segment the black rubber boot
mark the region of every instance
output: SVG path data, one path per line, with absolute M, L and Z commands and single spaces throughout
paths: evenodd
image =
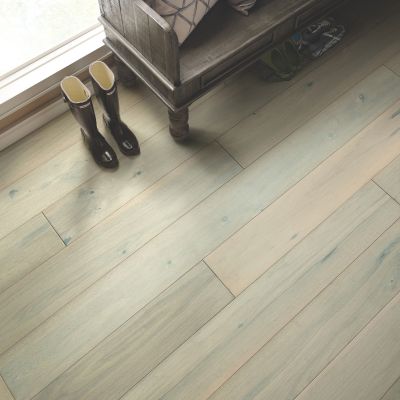
M 137 138 L 124 122 L 121 121 L 119 107 L 118 93 L 114 75 L 110 68 L 104 63 L 100 61 L 96 61 L 90 65 L 89 72 L 92 79 L 94 89 L 97 97 L 104 110 L 103 118 L 105 123 L 118 145 L 121 152 L 125 155 L 130 156 L 137 155 L 141 152 Z
M 113 149 L 97 129 L 96 119 L 89 89 L 77 78 L 73 76 L 68 76 L 61 81 L 61 88 L 64 100 L 68 105 L 75 118 L 81 127 L 81 131 L 84 142 L 92 155 L 96 163 L 102 167 L 106 168 L 113 169 L 118 167 L 118 159 Z

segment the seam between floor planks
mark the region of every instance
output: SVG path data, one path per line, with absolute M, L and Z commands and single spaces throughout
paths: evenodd
M 384 64 L 385 68 L 386 67 L 395 74 L 399 76 L 400 78 L 400 73 L 397 71 L 396 71 L 392 68 L 386 64 L 386 61 Z
M 400 387 L 400 376 L 388 389 L 384 394 L 379 400 L 386 400 L 386 397 L 390 394 L 392 390 L 396 388 L 397 386 Z M 392 400 L 398 400 L 393 398 Z M 388 400 L 390 400 L 389 398 Z
M 233 297 L 233 300 L 236 296 L 232 292 L 218 276 L 213 270 L 207 263 L 204 258 L 202 261 L 215 277 L 225 288 Z
M 43 217 L 47 222 L 50 228 L 57 236 L 60 240 L 61 243 L 63 247 L 54 253 L 44 261 L 33 268 L 31 269 L 18 280 L 6 287 L 0 291 L 0 294 L 8 290 L 16 284 L 17 284 L 20 279 L 22 279 L 38 268 L 43 264 L 48 261 L 52 258 L 56 256 L 66 248 L 66 246 L 64 242 L 58 233 L 51 224 L 46 217 L 43 212 L 40 212 L 40 213 L 34 216 L 24 223 L 28 223 L 31 220 L 40 215 L 44 216 Z M 0 239 L 1 240 L 5 239 L 23 226 L 25 224 L 23 224 L 13 230 L 5 236 Z
M 8 386 L 7 385 L 5 381 L 0 374 L 0 400 L 14 400 L 15 398 L 15 397 Z
M 377 319 L 379 319 L 386 310 L 395 303 L 399 302 L 400 298 L 400 294 L 399 293 L 393 297 L 385 306 L 381 308 L 379 312 L 377 312 L 373 319 L 371 319 L 365 327 L 342 349 L 320 373 L 296 396 L 293 400 L 300 398 L 314 382 L 318 380 L 319 377 L 323 376 L 323 374 L 330 366 L 335 364 L 333 363 L 341 356 L 346 354 L 346 350 L 351 350 L 351 345 L 355 343 L 365 334 L 367 334 L 369 329 L 373 329 L 373 325 L 375 324 Z M 389 387 L 385 392 L 381 398 L 382 399 L 391 388 L 396 384 L 398 380 L 395 380 Z
M 44 212 L 43 210 L 41 213 L 48 223 L 52 230 L 56 233 L 63 245 L 65 247 L 67 246 L 57 231 L 47 217 Z M 64 249 L 59 250 L 61 251 Z
M 375 184 L 383 191 L 394 201 L 399 204 L 400 204 L 400 202 L 385 190 L 380 184 L 376 182 L 375 178 L 374 177 L 371 181 Z M 382 171 L 389 165 L 391 164 L 389 162 L 384 169 L 380 170 Z M 376 175 L 379 175 L 379 171 L 378 174 Z
M 8 264 L 8 271 L 10 271 L 10 265 L 14 267 L 26 264 L 29 257 L 29 265 L 26 270 L 20 271 L 19 279 L 8 279 L 7 285 L 1 284 L 2 274 L 0 274 L 0 294 L 6 291 L 17 283 L 26 276 L 51 258 L 59 253 L 65 248 L 64 244 L 42 213 L 38 213 L 23 224 L 12 231 L 7 235 L 0 239 L 0 252 L 5 243 L 9 244 L 9 249 L 12 245 L 11 251 L 6 250 L 6 254 L 0 254 L 0 261 Z M 38 252 L 40 256 L 38 261 L 32 253 L 40 241 L 41 244 L 42 240 L 46 242 L 46 249 L 44 252 L 40 247 Z M 15 257 L 17 253 L 24 256 L 22 259 L 17 257 L 18 263 L 17 265 Z M 44 224 L 39 223 L 35 225 L 35 221 L 39 221 L 42 220 Z M 6 275 L 3 275 L 3 280 L 8 275 L 6 270 Z M 31 237 L 30 241 L 26 242 L 28 237 Z M 8 259 L 11 255 L 11 265 Z M 20 249 L 23 243 L 24 248 Z M 27 225 L 29 229 L 25 231 Z M 27 247 L 30 251 L 26 252 Z M 51 233 L 51 237 L 47 236 Z
M 400 77 L 400 75 L 395 73 L 392 69 L 388 67 L 383 62 L 383 64 L 376 67 L 376 68 L 364 75 L 357 81 L 351 85 L 349 85 L 347 89 L 335 97 L 321 110 L 312 115 L 295 128 L 291 130 L 289 134 L 274 144 L 261 154 L 255 158 L 249 163 L 247 165 L 243 165 L 219 140 L 221 136 L 229 132 L 233 127 L 226 132 L 220 135 L 215 139 L 235 161 L 244 169 L 250 166 L 263 156 L 281 143 L 287 138 L 308 123 L 338 100 L 356 86 L 360 84 L 367 77 L 381 68 L 385 68 L 389 71 Z M 247 116 L 237 123 L 235 126 L 241 123 L 245 119 L 249 117 Z M 267 102 L 264 106 L 260 107 L 260 109 L 267 106 Z M 392 58 L 393 57 L 389 57 L 388 60 Z
M 322 289 L 296 314 L 284 325 L 255 353 L 230 376 L 215 390 L 205 400 L 211 399 L 218 390 L 222 387 L 249 363 L 276 337 L 291 323 L 301 314 L 324 292 L 344 275 L 363 255 L 388 231 L 397 223 L 400 221 L 400 216 L 367 247 L 342 271 L 326 286 Z M 378 310 L 362 328 L 358 332 L 353 338 L 349 340 L 333 358 L 325 366 L 292 400 L 296 399 L 322 374 L 324 370 L 328 368 L 351 343 L 357 339 L 357 338 L 375 319 L 396 297 L 400 296 L 399 294 L 397 294 Z M 252 283 L 249 287 L 236 296 L 238 298 L 244 294 L 261 276 L 257 280 Z M 386 391 L 388 392 L 400 379 L 400 378 Z M 175 387 L 178 386 L 181 381 L 179 381 L 171 390 Z M 376 400 L 382 400 L 386 394 L 382 398 Z
M 370 73 L 372 69 L 382 65 L 383 61 L 393 56 L 394 52 L 397 52 L 399 48 L 397 42 L 393 42 L 388 43 L 387 47 L 378 46 L 374 42 L 374 53 L 369 52 L 369 57 L 364 56 L 366 52 L 365 43 L 360 42 L 350 46 L 350 50 L 355 50 L 362 59 L 361 63 L 355 74 L 350 73 L 349 80 L 345 79 L 348 74 L 343 72 L 352 64 L 349 61 L 349 49 L 345 49 L 337 54 L 336 68 L 332 70 L 324 64 L 319 72 L 313 75 L 323 85 L 327 85 L 327 80 L 326 75 L 331 72 L 338 71 L 335 77 L 339 82 L 343 81 L 338 89 L 334 92 L 346 90 L 347 86 L 361 75 Z M 270 121 L 264 117 L 257 116 L 246 120 L 244 124 L 238 127 L 250 130 L 249 137 L 255 141 L 255 145 L 249 145 L 246 149 L 246 142 L 242 134 L 240 129 L 233 129 L 221 138 L 225 145 L 230 147 L 246 164 L 254 160 L 254 158 L 262 152 L 265 153 L 265 148 L 273 143 L 273 139 L 268 139 L 263 135 L 263 131 L 257 128 L 259 125 L 266 130 Z M 368 39 L 371 39 L 372 34 L 387 36 L 387 28 L 393 25 L 394 20 L 392 17 L 390 22 L 379 26 L 371 32 L 368 33 Z M 302 100 L 310 102 L 315 100 L 315 96 L 321 95 L 327 91 L 318 83 L 315 94 L 312 89 Z M 299 88 L 306 85 L 307 79 L 291 91 L 290 87 L 287 94 L 303 96 L 304 92 L 299 94 Z M 311 113 L 318 111 L 318 107 L 312 107 L 310 112 L 307 112 L 308 108 L 303 106 L 304 119 Z M 294 123 L 288 123 L 285 131 L 300 123 L 303 118 L 297 117 Z M 274 120 L 273 114 L 269 114 L 266 108 L 267 114 L 273 119 L 274 129 L 278 129 L 278 120 Z M 334 95 L 324 95 L 322 100 L 324 105 Z M 272 106 L 275 112 L 280 112 L 277 108 L 277 102 L 273 102 Z M 287 95 L 281 95 L 281 101 L 287 102 Z M 295 109 L 291 104 L 287 105 L 293 113 Z M 378 51 L 381 47 L 383 51 Z M 355 68 L 353 59 L 353 69 Z M 377 52 L 376 56 L 372 55 Z

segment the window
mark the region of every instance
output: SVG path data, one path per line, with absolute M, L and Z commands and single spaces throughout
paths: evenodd
M 28 134 L 64 111 L 65 107 L 61 102 L 59 83 L 66 75 L 76 74 L 84 80 L 87 73 L 87 66 L 96 59 L 109 59 L 110 53 L 103 43 L 104 31 L 98 20 L 100 13 L 98 0 L 0 0 L 0 26 L 2 58 L 0 64 L 0 149 Z
M 33 1 L 25 0 L 1 0 L 0 5 L 0 18 L 2 50 L 3 57 L 0 66 L 0 78 L 10 74 L 34 61 L 98 25 L 97 18 L 99 14 L 98 0 L 37 0 Z

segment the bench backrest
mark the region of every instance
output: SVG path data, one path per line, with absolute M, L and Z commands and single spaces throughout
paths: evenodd
M 173 84 L 178 85 L 180 81 L 179 52 L 178 42 L 176 34 L 166 21 L 142 0 L 99 0 L 100 7 L 102 15 L 119 33 L 139 51 L 144 58 Z

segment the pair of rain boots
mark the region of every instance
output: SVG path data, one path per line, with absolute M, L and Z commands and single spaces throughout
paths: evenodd
M 61 89 L 64 100 L 68 105 L 73 115 L 81 127 L 81 132 L 84 142 L 96 163 L 100 166 L 109 169 L 114 169 L 118 167 L 119 163 L 116 153 L 103 136 L 98 129 L 90 91 L 79 79 L 74 76 L 67 76 L 61 82 Z M 103 118 L 105 125 L 113 137 L 122 153 L 127 156 L 133 156 L 140 154 L 140 149 L 138 141 L 134 134 L 120 118 L 119 103 L 116 83 L 114 75 L 110 68 L 104 63 L 100 61 L 96 61 L 90 65 L 89 70 L 95 93 L 104 111 Z

